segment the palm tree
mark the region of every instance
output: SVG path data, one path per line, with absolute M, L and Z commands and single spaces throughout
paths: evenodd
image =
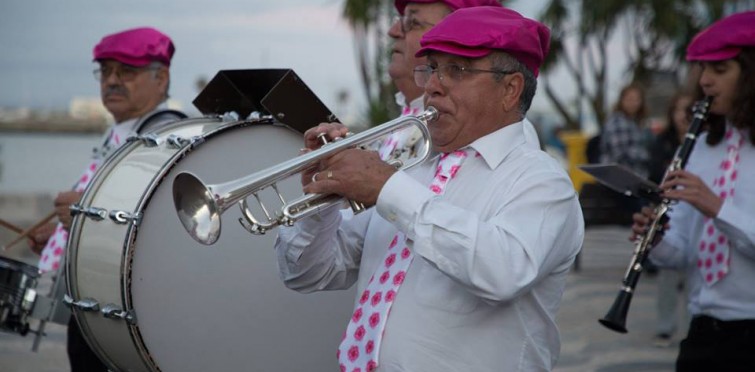
M 387 74 L 388 55 L 390 42 L 387 33 L 390 23 L 393 10 L 393 1 L 383 0 L 345 0 L 343 15 L 348 21 L 352 29 L 364 94 L 368 104 L 366 115 L 369 126 L 385 122 L 398 115 L 398 109 L 393 102 L 393 97 L 396 91 Z

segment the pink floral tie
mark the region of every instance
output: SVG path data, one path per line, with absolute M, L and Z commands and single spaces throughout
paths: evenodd
M 714 226 L 712 218 L 705 218 L 703 235 L 699 244 L 698 258 L 697 265 L 707 285 L 711 286 L 726 276 L 729 270 L 729 242 L 727 237 Z M 734 196 L 737 177 L 737 166 L 740 160 L 739 151 L 744 139 L 740 132 L 730 127 L 725 134 L 727 150 L 727 156 L 720 164 L 722 175 L 716 177 L 713 181 L 712 191 L 717 194 L 723 201 Z
M 406 137 L 409 136 L 409 131 L 402 130 L 389 135 L 378 151 L 380 157 L 384 162 L 391 158 L 395 150 L 403 148 L 407 139 Z M 420 114 L 420 108 L 403 107 L 401 116 L 416 115 Z
M 382 263 L 376 270 L 366 288 L 361 295 L 338 350 L 337 355 L 341 371 L 354 372 L 369 372 L 376 369 L 383 332 L 391 306 L 413 258 L 413 254 L 407 246 L 405 234 L 399 232 L 394 237 L 389 245 L 386 255 Z M 442 154 L 433 180 L 429 188 L 436 194 L 442 195 L 449 180 L 455 177 L 463 160 L 469 155 L 463 150 L 458 150 L 452 153 Z
M 39 269 L 42 273 L 50 271 L 54 271 L 58 270 L 62 258 L 67 244 L 68 234 L 61 223 L 58 223 L 54 232 L 48 240 L 46 245 L 42 251 L 38 265 Z M 104 159 L 104 156 L 95 156 L 89 165 L 84 171 L 74 187 L 73 191 L 80 192 L 84 191 L 91 181 L 96 171 Z M 106 148 L 118 148 L 122 142 L 122 133 L 118 133 L 113 127 L 108 140 L 103 147 Z

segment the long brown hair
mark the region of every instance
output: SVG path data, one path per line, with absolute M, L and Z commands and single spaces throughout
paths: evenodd
M 749 139 L 751 144 L 755 145 L 755 48 L 748 47 L 743 49 L 734 59 L 739 65 L 741 70 L 736 89 L 737 93 L 732 103 L 732 112 L 727 116 L 734 127 L 742 129 L 749 129 Z M 707 138 L 706 143 L 710 145 L 715 145 L 721 142 L 725 133 L 726 116 L 711 114 L 708 119 L 709 132 Z M 702 89 L 698 86 L 698 95 L 701 99 L 703 95 Z
M 613 108 L 614 112 L 620 112 L 629 118 L 638 122 L 639 123 L 646 118 L 647 114 L 647 109 L 645 96 L 645 92 L 641 85 L 636 83 L 632 83 L 621 89 L 618 99 L 615 104 Z M 637 91 L 640 95 L 641 99 L 641 104 L 636 114 L 631 114 L 625 111 L 623 107 L 622 103 L 626 95 L 633 90 Z

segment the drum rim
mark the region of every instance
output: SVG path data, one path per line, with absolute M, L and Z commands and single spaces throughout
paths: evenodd
M 3 256 L 0 256 L 0 268 L 7 268 L 16 271 L 20 271 L 29 276 L 35 279 L 39 277 L 41 274 L 39 270 L 36 266 L 28 264 L 18 260 Z
M 73 218 L 65 251 L 65 279 L 68 295 L 74 299 L 80 299 L 81 297 L 78 291 L 77 263 L 75 259 L 78 255 L 78 247 L 81 236 L 81 222 L 85 218 Z M 99 190 L 106 176 L 116 166 L 136 147 L 144 144 L 138 141 L 130 141 L 126 143 L 107 156 L 100 167 L 98 167 L 89 184 L 84 191 L 80 200 L 82 205 L 91 203 L 93 198 L 96 194 L 94 190 Z M 94 352 L 110 367 L 117 367 L 93 334 L 90 325 L 79 311 L 72 308 L 71 314 L 76 320 L 81 332 Z M 164 127 L 145 133 L 152 133 L 167 134 L 176 129 L 195 122 L 223 123 L 221 116 L 210 117 L 190 118 L 172 122 Z M 123 278 L 123 258 L 128 241 L 124 238 L 121 257 L 121 270 L 118 277 Z M 123 304 L 123 287 L 121 283 L 121 301 Z M 137 348 L 137 354 L 142 354 Z
M 137 203 L 134 214 L 141 216 L 151 201 L 156 189 L 165 181 L 167 176 L 188 154 L 202 146 L 211 138 L 230 130 L 260 125 L 275 125 L 276 123 L 270 116 L 257 119 L 249 119 L 227 123 L 203 134 L 196 140 L 183 147 L 172 156 L 155 175 L 148 185 Z M 124 252 L 121 271 L 121 291 L 124 311 L 134 311 L 131 286 L 132 282 L 132 270 L 137 238 L 140 223 L 129 225 L 124 242 Z M 160 370 L 158 363 L 153 357 L 142 335 L 138 323 L 128 326 L 134 344 L 146 363 L 154 370 Z M 284 125 L 280 126 L 291 129 Z
M 220 121 L 221 125 L 205 133 L 192 137 L 192 141 L 179 149 L 165 161 L 146 186 L 134 209 L 134 215 L 140 216 L 149 205 L 155 191 L 162 183 L 170 172 L 189 154 L 211 138 L 230 130 L 259 125 L 269 125 L 284 128 L 299 134 L 301 133 L 275 120 L 270 115 L 257 119 L 249 119 L 226 122 L 220 117 L 207 117 L 181 120 L 152 133 L 169 133 L 171 129 L 185 125 L 192 121 L 215 119 Z M 128 224 L 121 249 L 121 260 L 119 277 L 120 281 L 120 287 L 121 307 L 124 312 L 132 311 L 138 319 L 133 303 L 131 286 L 132 280 L 132 268 L 140 222 Z M 75 260 L 67 258 L 76 258 L 78 243 L 81 236 L 80 219 L 75 219 L 71 229 L 75 234 L 75 239 L 73 233 L 69 238 L 69 245 L 66 250 L 66 281 L 72 298 L 74 293 L 79 296 L 78 287 L 70 284 L 78 282 Z M 110 170 L 122 160 L 123 152 L 141 144 L 137 141 L 132 145 L 124 145 L 114 152 L 98 170 L 89 186 L 82 197 L 82 201 L 90 202 L 95 195 L 93 185 L 101 185 L 104 175 L 111 173 L 104 170 Z M 153 357 L 141 333 L 138 322 L 134 324 L 126 324 L 134 348 L 147 368 L 157 371 L 161 370 L 157 362 Z M 104 347 L 99 344 L 88 322 L 79 320 L 80 316 L 74 311 L 74 315 L 81 325 L 81 330 L 88 339 L 94 340 L 92 347 L 98 355 L 106 360 L 111 367 L 119 367 L 108 355 Z M 75 240 L 76 247 L 72 247 Z

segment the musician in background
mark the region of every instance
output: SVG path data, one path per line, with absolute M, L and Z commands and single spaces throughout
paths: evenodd
M 425 88 L 426 105 L 435 107 L 441 115 L 429 125 L 434 153 L 428 161 L 403 172 L 381 161 L 377 153 L 349 148 L 322 162 L 320 169 L 303 175 L 304 192 L 334 194 L 375 207 L 356 215 L 331 208 L 280 230 L 276 245 L 280 274 L 287 286 L 302 292 L 343 289 L 357 285 L 355 308 L 338 351 L 341 370 L 384 371 L 543 371 L 552 370 L 559 353 L 560 343 L 555 317 L 564 290 L 566 276 L 582 243 L 584 228 L 581 212 L 572 184 L 560 164 L 544 152 L 526 143 L 522 121 L 536 92 L 536 76 L 548 50 L 550 33 L 546 26 L 503 7 L 475 7 L 456 10 L 423 36 L 417 56 L 427 56 L 427 64 L 414 68 L 415 83 Z M 316 135 L 343 136 L 347 129 L 338 123 L 328 123 L 311 129 L 304 134 L 307 148 L 316 149 Z
M 755 371 L 755 243 L 755 152 L 755 12 L 746 12 L 733 15 L 718 21 L 697 35 L 687 48 L 687 59 L 700 64 L 702 72 L 698 82 L 705 95 L 713 97 L 707 131 L 698 140 L 685 170 L 671 172 L 661 187 L 666 198 L 680 201 L 669 214 L 668 230 L 650 253 L 650 258 L 659 265 L 686 268 L 689 291 L 688 308 L 692 317 L 687 338 L 681 342 L 677 365 L 677 371 Z M 644 207 L 643 213 L 634 214 L 633 237 L 643 233 L 653 212 Z
M 396 95 L 396 103 L 402 108 L 402 115 L 416 115 L 424 111 L 423 89 L 414 83 L 413 70 L 415 66 L 426 63 L 425 57 L 415 57 L 416 51 L 420 49 L 420 40 L 423 35 L 446 16 L 452 12 L 459 9 L 478 6 L 501 6 L 499 1 L 495 0 L 395 0 L 394 5 L 399 15 L 388 31 L 388 35 L 393 41 L 388 72 L 398 91 Z M 382 159 L 386 160 L 395 158 L 404 160 L 414 156 L 416 151 L 420 144 L 421 133 L 415 127 L 394 133 L 375 145 Z M 536 130 L 526 118 L 523 126 L 528 142 L 536 146 L 540 146 Z
M 59 222 L 44 226 L 32 234 L 31 249 L 41 255 L 39 266 L 41 271 L 55 271 L 59 269 L 64 252 L 72 219 L 69 209 L 70 204 L 78 203 L 83 192 L 106 157 L 123 144 L 128 137 L 186 116 L 179 112 L 167 109 L 168 92 L 170 77 L 169 67 L 175 50 L 173 43 L 168 36 L 153 28 L 135 28 L 106 36 L 94 47 L 93 56 L 98 66 L 94 71 L 94 77 L 100 84 L 102 102 L 115 119 L 115 124 L 105 135 L 101 147 L 95 149 L 92 159 L 80 177 L 73 190 L 60 192 L 54 202 Z M 89 348 L 72 316 L 69 324 L 67 349 L 72 372 L 108 371 L 106 367 Z

